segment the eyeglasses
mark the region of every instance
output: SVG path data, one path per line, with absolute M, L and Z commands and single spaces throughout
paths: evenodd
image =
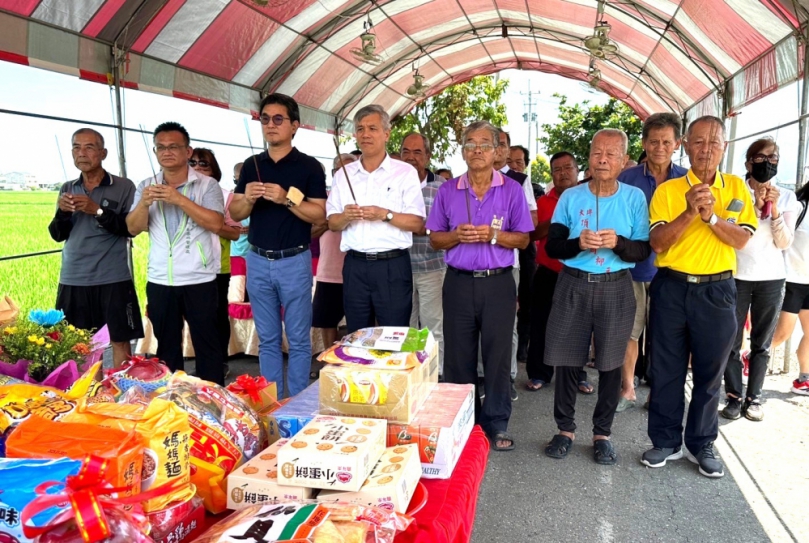
M 211 163 L 205 160 L 196 160 L 192 159 L 188 161 L 188 165 L 192 167 L 192 168 L 198 166 L 202 167 L 203 168 L 207 168 L 211 166 Z
M 266 115 L 261 115 L 259 119 L 262 125 L 268 125 L 271 121 L 275 126 L 279 126 L 283 124 L 284 120 L 289 120 L 291 118 L 278 114 L 272 116 Z
M 767 155 L 761 154 L 757 154 L 751 158 L 751 162 L 756 163 L 761 163 L 765 161 L 765 160 L 772 164 L 778 164 L 780 158 L 778 154 Z
M 165 146 L 159 145 L 153 148 L 154 151 L 159 154 L 167 152 L 167 151 L 171 153 L 176 153 L 181 150 L 185 149 L 188 146 L 182 145 L 173 144 L 169 146 Z
M 463 145 L 463 149 L 468 152 L 473 152 L 477 149 L 485 153 L 490 152 L 494 150 L 496 146 L 487 143 L 479 144 L 471 143 L 467 143 Z

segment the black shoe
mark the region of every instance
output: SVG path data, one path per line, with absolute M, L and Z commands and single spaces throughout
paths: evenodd
M 726 405 L 721 412 L 722 417 L 732 420 L 738 420 L 741 416 L 742 407 L 742 403 L 741 398 L 727 397 L 725 401 Z
M 699 472 L 703 475 L 710 478 L 720 478 L 724 476 L 723 464 L 714 450 L 714 445 L 712 441 L 703 446 L 701 450 L 696 455 L 692 455 L 690 451 L 687 451 L 687 456 L 690 461 L 699 465 Z
M 478 395 L 481 401 L 483 401 L 485 397 L 484 379 L 480 376 L 478 379 L 477 387 Z
M 510 394 L 512 402 L 518 400 L 518 394 L 516 389 L 514 380 L 512 378 L 510 388 Z
M 665 466 L 667 461 L 672 460 L 677 460 L 683 458 L 683 451 L 681 446 L 674 448 L 665 448 L 655 447 L 644 452 L 642 456 L 641 463 L 652 468 L 657 468 Z

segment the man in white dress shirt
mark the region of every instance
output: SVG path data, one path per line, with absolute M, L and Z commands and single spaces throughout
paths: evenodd
M 347 253 L 343 269 L 343 298 L 348 332 L 378 324 L 382 326 L 409 326 L 412 307 L 412 272 L 408 249 L 412 246 L 412 233 L 422 230 L 426 216 L 418 174 L 412 166 L 387 156 L 386 145 L 390 135 L 390 117 L 379 105 L 369 105 L 360 109 L 354 117 L 355 137 L 362 153 L 361 159 L 338 171 L 334 177 L 327 203 L 327 213 L 329 229 L 342 232 L 341 250 Z

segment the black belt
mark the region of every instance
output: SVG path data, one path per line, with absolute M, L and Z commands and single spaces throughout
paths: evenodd
M 665 275 L 679 281 L 694 284 L 698 284 L 729 280 L 734 276 L 731 271 L 727 271 L 716 274 L 702 275 L 689 274 L 673 270 L 669 268 L 663 268 L 658 272 L 662 272 Z
M 459 274 L 465 275 L 469 275 L 475 278 L 482 278 L 500 275 L 511 271 L 513 267 L 511 266 L 491 269 L 483 270 L 463 270 L 448 266 L 449 269 Z
M 610 282 L 617 281 L 629 274 L 628 270 L 624 269 L 617 272 L 596 274 L 584 272 L 580 270 L 566 266 L 564 266 L 563 271 L 570 275 L 581 279 L 585 279 L 590 283 Z
M 402 256 L 409 254 L 406 249 L 396 249 L 387 251 L 371 253 L 365 253 L 349 249 L 348 254 L 360 260 L 372 261 L 396 258 Z
M 300 246 L 289 249 L 279 250 L 265 250 L 250 244 L 250 250 L 262 257 L 266 258 L 269 260 L 277 260 L 294 256 L 308 250 L 308 246 Z

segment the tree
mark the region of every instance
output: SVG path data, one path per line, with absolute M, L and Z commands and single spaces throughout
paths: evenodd
M 539 155 L 530 163 L 530 176 L 532 184 L 539 184 L 545 186 L 552 183 L 551 170 L 548 159 L 543 156 Z
M 560 94 L 553 94 L 559 101 L 559 114 L 560 122 L 554 125 L 542 124 L 543 135 L 539 138 L 548 154 L 564 151 L 571 152 L 576 158 L 582 171 L 588 167 L 590 141 L 598 130 L 605 128 L 615 128 L 623 130 L 629 138 L 629 156 L 635 160 L 642 151 L 641 142 L 642 122 L 627 105 L 611 97 L 606 105 L 590 105 L 588 100 L 579 104 L 567 105 L 567 97 Z
M 418 132 L 428 137 L 432 145 L 432 161 L 437 164 L 444 163 L 446 158 L 457 150 L 463 130 L 470 123 L 477 120 L 486 120 L 499 127 L 507 122 L 505 105 L 501 100 L 508 85 L 508 80 L 497 80 L 490 76 L 477 76 L 466 82 L 448 87 L 441 92 L 418 103 L 411 111 L 392 120 L 392 128 L 387 150 L 399 152 L 404 135 L 412 131 Z

